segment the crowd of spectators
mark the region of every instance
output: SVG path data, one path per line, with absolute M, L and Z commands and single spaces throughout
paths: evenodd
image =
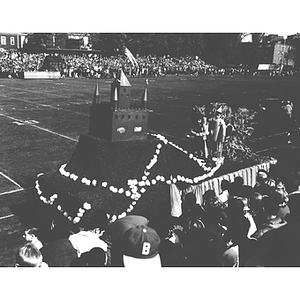
M 17 50 L 6 50 L 2 49 L 0 52 L 0 77 L 18 78 L 22 78 L 22 72 L 46 70 L 44 63 L 46 57 L 53 57 L 61 59 L 61 64 L 52 65 L 51 70 L 59 71 L 62 77 L 69 77 L 106 78 L 112 78 L 118 69 L 122 68 L 127 76 L 143 76 L 156 77 L 168 75 L 190 74 L 195 76 L 202 75 L 258 75 L 262 72 L 248 68 L 244 66 L 219 68 L 205 62 L 197 56 L 188 56 L 176 58 L 168 55 L 161 57 L 157 57 L 153 55 L 143 56 L 136 56 L 137 65 L 133 65 L 125 55 L 120 55 L 105 57 L 98 54 L 70 54 L 54 53 L 50 54 L 44 53 L 32 53 L 21 52 Z M 282 76 L 298 76 L 297 70 L 289 70 L 281 73 Z M 280 71 L 270 71 L 267 75 L 272 76 L 278 75 Z
M 128 215 L 112 223 L 108 222 L 107 213 L 101 210 L 96 210 L 91 213 L 85 226 L 81 227 L 53 220 L 47 229 L 42 227 L 26 230 L 24 236 L 26 243 L 16 254 L 16 266 L 51 267 L 57 266 L 62 267 L 108 267 L 112 266 L 123 267 L 189 267 L 193 266 L 202 267 L 256 267 L 279 266 L 300 266 L 300 171 L 294 171 L 283 179 L 277 176 L 282 173 L 271 168 L 269 172 L 262 169 L 258 170 L 256 183 L 253 187 L 245 185 L 242 177 L 235 177 L 233 183 L 226 180 L 221 181 L 221 191 L 218 196 L 213 190 L 207 190 L 203 196 L 203 203 L 197 203 L 194 193 L 188 193 L 183 196 L 182 213 L 180 217 L 172 217 L 170 213 L 163 217 L 149 218 L 146 213 L 142 215 Z

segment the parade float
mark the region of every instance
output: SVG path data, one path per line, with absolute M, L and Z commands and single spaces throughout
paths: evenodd
M 173 142 L 161 134 L 148 133 L 149 110 L 147 109 L 148 95 L 148 85 L 145 86 L 140 102 L 134 104 L 131 100 L 131 86 L 122 69 L 111 84 L 110 99 L 100 101 L 98 84 L 95 88 L 93 101 L 90 110 L 89 133 L 81 135 L 78 143 L 68 162 L 60 166 L 57 172 L 49 174 L 39 174 L 36 179 L 35 186 L 39 201 L 48 215 L 62 217 L 70 222 L 79 226 L 84 224 L 87 215 L 94 210 L 99 209 L 106 211 L 111 223 L 129 214 L 144 214 L 150 218 L 163 216 L 167 213 L 177 216 L 180 212 L 174 203 L 186 193 L 191 192 L 195 193 L 198 203 L 202 202 L 202 196 L 206 190 L 213 189 L 219 194 L 221 179 L 233 180 L 235 176 L 243 176 L 245 184 L 251 185 L 255 184 L 255 175 L 259 168 L 267 169 L 277 160 L 262 158 L 254 155 L 256 159 L 247 158 L 247 151 L 232 140 L 237 139 L 230 129 L 231 134 L 226 133 L 226 118 L 232 122 L 230 126 L 234 126 L 234 115 L 226 105 L 218 104 L 212 105 L 206 113 L 204 108 L 197 110 L 198 128 L 192 126 L 191 134 L 201 138 L 201 145 L 199 149 L 186 149 L 181 145 Z M 244 160 L 239 158 L 239 152 L 243 153 Z M 217 111 L 222 113 L 217 113 L 219 117 L 213 117 Z M 232 148 L 233 144 L 238 145 L 237 149 Z

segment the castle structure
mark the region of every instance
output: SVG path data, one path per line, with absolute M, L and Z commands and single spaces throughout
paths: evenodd
M 132 87 L 123 71 L 120 70 L 111 85 L 111 90 L 110 99 L 100 101 L 98 84 L 95 86 L 94 99 L 90 109 L 90 115 L 89 134 L 95 137 L 106 140 L 111 142 L 120 141 L 143 140 L 147 139 L 149 112 L 147 109 L 147 87 L 145 88 L 142 99 L 137 108 L 132 106 L 131 91 Z

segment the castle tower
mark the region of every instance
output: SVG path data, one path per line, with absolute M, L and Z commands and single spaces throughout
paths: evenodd
M 131 100 L 131 85 L 123 71 L 120 70 L 117 77 L 113 80 L 111 87 L 110 100 L 104 101 L 99 101 L 99 89 L 97 84 L 94 94 L 94 101 L 90 108 L 90 117 L 89 134 L 101 139 L 104 139 L 112 142 L 117 141 L 146 140 L 147 136 L 149 114 L 146 103 L 147 101 L 147 89 L 145 89 L 140 107 L 143 108 L 130 108 Z
M 111 85 L 111 101 L 113 102 L 115 98 L 115 90 L 117 89 L 118 104 L 118 108 L 128 108 L 130 107 L 131 97 L 131 85 L 123 71 L 124 70 L 120 70 L 117 79 L 116 77 Z

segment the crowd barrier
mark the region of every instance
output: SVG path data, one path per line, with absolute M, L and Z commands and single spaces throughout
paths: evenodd
M 61 77 L 61 76 L 60 72 L 42 71 L 34 71 L 30 72 L 24 72 L 24 79 L 57 79 Z

